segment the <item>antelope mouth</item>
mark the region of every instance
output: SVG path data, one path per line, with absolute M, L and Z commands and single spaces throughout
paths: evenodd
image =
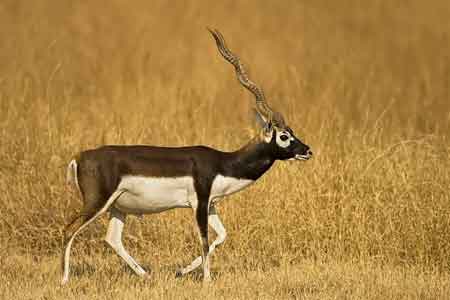
M 308 154 L 304 155 L 296 154 L 294 158 L 296 160 L 301 160 L 305 161 L 310 159 L 312 155 Z

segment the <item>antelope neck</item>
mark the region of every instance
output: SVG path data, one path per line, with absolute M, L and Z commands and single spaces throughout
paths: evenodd
M 236 151 L 228 153 L 227 161 L 224 165 L 224 175 L 237 178 L 256 180 L 264 174 L 272 166 L 275 161 L 269 149 L 270 145 L 260 141 L 257 137 L 242 148 Z

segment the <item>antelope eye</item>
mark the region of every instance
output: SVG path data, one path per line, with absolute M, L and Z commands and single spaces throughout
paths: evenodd
M 286 141 L 289 137 L 286 135 L 281 135 L 280 138 L 282 141 Z

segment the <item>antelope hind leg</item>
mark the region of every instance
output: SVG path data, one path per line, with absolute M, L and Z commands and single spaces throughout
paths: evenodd
M 111 211 L 111 215 L 109 224 L 105 240 L 114 250 L 128 265 L 136 274 L 140 276 L 145 276 L 146 272 L 128 253 L 124 247 L 122 243 L 122 233 L 126 218 L 125 214 L 113 208 Z

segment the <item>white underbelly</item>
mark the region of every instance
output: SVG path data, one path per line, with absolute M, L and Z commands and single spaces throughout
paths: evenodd
M 124 176 L 119 184 L 118 188 L 127 191 L 118 198 L 114 206 L 120 210 L 127 213 L 140 214 L 145 214 L 156 213 L 175 208 L 184 208 L 191 207 L 192 196 L 195 195 L 192 177 L 162 178 L 138 176 Z

